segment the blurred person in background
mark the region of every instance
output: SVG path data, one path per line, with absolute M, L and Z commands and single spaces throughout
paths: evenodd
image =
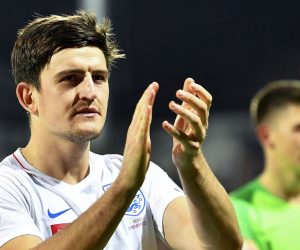
M 212 99 L 209 92 L 189 78 L 185 80 L 183 88 L 176 92 L 176 96 L 182 103 L 170 102 L 169 107 L 176 115 L 176 121 L 172 124 L 165 120 L 162 125 L 165 131 L 173 137 L 173 145 L 172 156 L 181 179 L 183 191 L 156 165 L 150 161 L 151 146 L 150 137 L 150 128 L 152 117 L 152 111 L 158 89 L 158 83 L 154 82 L 147 87 L 137 104 L 127 135 L 123 156 L 117 155 L 98 155 L 90 152 L 90 141 L 100 134 L 105 122 L 109 92 L 109 71 L 113 62 L 122 56 L 113 39 L 109 22 L 97 23 L 94 15 L 81 11 L 75 15 L 39 17 L 29 23 L 24 29 L 20 30 L 12 54 L 12 70 L 17 85 L 16 92 L 19 102 L 28 114 L 31 134 L 28 144 L 24 148 L 20 148 L 1 162 L 0 183 L 0 250 L 17 249 L 129 249 L 156 249 L 156 236 L 173 249 L 240 249 L 242 240 L 232 205 L 228 196 L 209 168 L 202 153 L 201 147 L 208 125 L 208 115 Z
M 245 249 L 274 250 L 298 250 L 300 246 L 299 228 L 300 214 L 300 81 L 296 80 L 279 80 L 270 83 L 263 88 L 253 97 L 250 107 L 250 114 L 256 128 L 257 137 L 262 147 L 264 156 L 264 168 L 262 173 L 255 179 L 230 194 L 232 200 L 236 211 L 243 237 L 246 239 Z

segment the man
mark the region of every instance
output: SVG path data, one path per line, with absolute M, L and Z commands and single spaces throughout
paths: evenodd
M 256 128 L 257 136 L 259 141 L 262 146 L 265 160 L 264 169 L 260 176 L 231 194 L 231 197 L 236 211 L 243 236 L 248 240 L 248 249 L 273 250 L 280 250 L 284 249 L 295 250 L 299 249 L 300 243 L 300 238 L 298 234 L 299 229 L 300 209 L 300 81 L 294 80 L 282 80 L 272 82 L 260 90 L 253 98 L 250 107 L 251 116 Z
M 149 133 L 153 106 L 158 89 L 158 83 L 154 82 L 148 86 L 137 104 L 128 132 L 123 156 L 115 155 L 96 155 L 90 151 L 90 141 L 99 135 L 103 127 L 106 115 L 109 90 L 108 86 L 109 70 L 115 59 L 122 57 L 114 42 L 108 21 L 98 25 L 94 16 L 84 12 L 79 12 L 73 16 L 53 16 L 37 18 L 20 31 L 12 53 L 12 69 L 17 84 L 16 91 L 19 102 L 29 115 L 31 136 L 25 148 L 18 149 L 1 163 L 0 184 L 0 250 L 17 249 L 152 249 L 156 249 L 156 235 L 173 249 L 241 249 L 241 239 L 235 215 L 227 194 L 211 172 L 202 154 L 201 144 L 205 136 L 208 123 L 208 113 L 212 97 L 204 88 L 197 84 L 190 78 L 186 79 L 182 90 L 178 90 L 176 96 L 183 102 L 180 106 L 173 101 L 169 104 L 170 108 L 177 116 L 174 125 L 165 120 L 162 125 L 165 131 L 173 137 L 173 158 L 181 179 L 185 194 L 176 186 L 158 166 L 150 162 L 151 145 Z

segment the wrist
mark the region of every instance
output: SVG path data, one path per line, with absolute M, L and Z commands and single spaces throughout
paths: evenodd
M 122 187 L 123 190 L 128 190 L 126 191 L 135 194 L 141 186 L 143 184 L 145 177 L 144 175 L 139 175 L 135 173 L 129 172 L 131 171 L 126 171 L 125 169 L 121 169 L 121 170 L 115 182 L 118 186 Z

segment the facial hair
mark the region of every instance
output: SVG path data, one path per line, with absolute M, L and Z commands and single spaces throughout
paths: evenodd
M 100 132 L 89 132 L 83 131 L 85 132 L 69 133 L 64 133 L 63 136 L 65 139 L 73 143 L 77 144 L 81 144 L 86 143 L 96 138 L 100 135 Z

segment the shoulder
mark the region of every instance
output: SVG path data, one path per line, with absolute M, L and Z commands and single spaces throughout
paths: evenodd
M 9 155 L 11 156 L 7 156 L 4 160 L 0 162 L 0 177 L 1 181 L 0 182 L 0 186 L 8 182 L 14 183 L 18 183 L 18 184 L 22 183 L 24 179 L 28 179 L 28 175 L 18 164 L 16 160 L 13 156 L 14 155 Z
M 90 161 L 94 163 L 95 164 L 100 165 L 100 163 L 102 167 L 110 169 L 120 169 L 122 165 L 123 160 L 123 156 L 118 154 L 108 154 L 102 155 L 91 152 L 90 153 Z M 153 176 L 153 175 L 158 177 L 159 174 L 166 175 L 166 172 L 156 164 L 152 162 L 150 162 L 148 171 L 147 172 L 147 176 Z
M 16 163 L 16 161 L 14 157 L 14 154 L 12 154 L 3 159 L 0 163 L 0 169 L 1 169 L 0 173 L 4 172 L 10 169 L 14 169 L 15 170 L 19 169 L 19 168 Z
M 246 233 L 245 230 L 248 231 L 257 223 L 259 222 L 258 215 L 258 210 L 262 207 L 264 202 L 261 198 L 262 196 L 265 197 L 264 193 L 266 192 L 259 182 L 257 178 L 248 183 L 230 194 L 230 198 L 231 200 L 241 227 L 243 234 L 248 234 L 249 232 Z
M 230 192 L 230 197 L 233 201 L 237 201 L 238 200 L 243 201 L 247 203 L 252 203 L 254 197 L 256 193 L 257 192 L 262 189 L 262 188 L 258 180 L 259 179 L 254 179 L 238 189 L 231 193 Z
M 28 208 L 28 204 L 34 199 L 35 195 L 35 185 L 32 180 L 30 176 L 20 167 L 15 163 L 13 158 L 9 157 L 5 159 L 0 163 L 0 209 L 7 208 L 10 206 L 15 207 L 10 209 L 17 209 L 17 206 L 20 206 L 24 208 Z

